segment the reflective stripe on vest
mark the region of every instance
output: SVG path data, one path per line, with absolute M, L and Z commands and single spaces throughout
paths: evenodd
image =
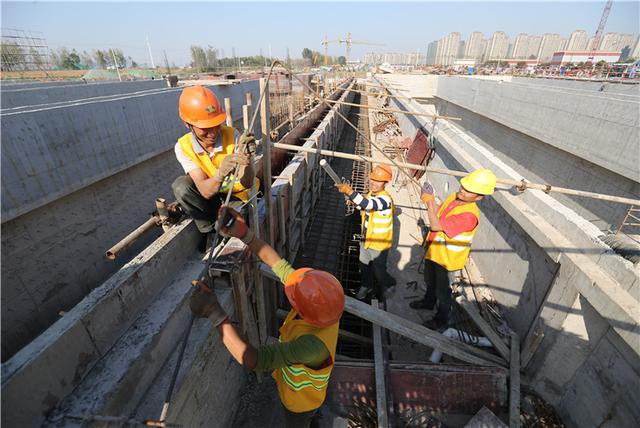
M 435 232 L 435 237 L 428 247 L 425 258 L 439 264 L 449 271 L 454 271 L 463 268 L 468 259 L 471 247 L 471 243 L 477 229 L 477 224 L 474 229 L 468 232 L 464 232 L 455 236 L 450 238 L 442 231 Z M 443 218 L 464 213 L 471 213 L 477 218 L 479 223 L 479 211 L 475 203 L 469 203 L 456 206 L 447 213 Z M 438 211 L 438 217 L 443 219 L 442 214 L 449 205 L 455 201 L 456 197 L 456 192 L 447 198 L 440 207 Z
M 234 128 L 220 125 L 221 132 L 222 150 L 216 153 L 211 158 L 206 151 L 199 153 L 194 152 L 192 138 L 192 133 L 190 132 L 182 136 L 178 141 L 180 147 L 185 155 L 194 161 L 207 175 L 210 178 L 215 175 L 223 160 L 226 156 L 233 153 L 235 148 L 234 136 L 235 132 Z M 249 197 L 249 189 L 246 189 L 237 178 L 233 186 L 233 196 L 246 202 Z M 219 193 L 227 193 L 233 179 L 233 174 L 229 174 L 224 180 L 220 187 Z M 259 187 L 259 181 L 257 181 L 257 187 Z
M 389 199 L 391 207 L 387 209 L 378 211 L 362 211 L 362 226 L 366 233 L 364 247 L 380 251 L 383 251 L 391 248 L 393 240 L 393 217 L 395 213 L 395 207 L 392 199 L 387 191 L 383 190 L 375 195 L 376 197 L 385 196 Z M 366 194 L 367 199 L 371 198 L 372 192 Z
M 291 309 L 280 330 L 279 342 L 290 342 L 303 335 L 311 334 L 319 338 L 324 344 L 329 352 L 330 360 L 327 365 L 319 369 L 314 369 L 301 364 L 296 364 L 280 368 L 273 371 L 272 375 L 276 382 L 281 401 L 288 410 L 297 413 L 306 412 L 319 408 L 324 401 L 331 373 L 334 365 L 339 326 L 339 321 L 329 327 L 321 328 L 314 326 L 301 319 L 295 319 L 297 313 Z

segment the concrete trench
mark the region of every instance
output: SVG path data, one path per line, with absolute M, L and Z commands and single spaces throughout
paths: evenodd
M 533 191 L 518 195 L 500 191 L 480 204 L 484 219 L 471 254 L 509 324 L 521 338 L 523 355 L 531 352 L 522 366 L 529 387 L 552 404 L 568 426 L 631 426 L 640 419 L 638 396 L 623 393 L 639 385 L 638 269 L 609 250 L 597 237 L 614 223 L 621 208 Z M 100 286 L 82 285 L 89 294 L 39 335 L 2 365 L 2 424 L 8 426 L 81 426 L 83 421 L 72 416 L 105 415 L 141 420 L 157 418 L 177 355 L 178 343 L 188 322 L 185 284 L 202 270 L 201 257 L 185 248 L 194 248 L 199 234 L 188 219 L 154 241 Z M 435 134 L 438 150 L 432 165 L 464 171 L 488 165 L 500 176 L 512 178 L 525 171 L 528 180 L 542 179 L 570 187 L 587 161 L 594 165 L 589 174 L 602 178 L 601 192 L 611 191 L 621 182 L 618 194 L 638 198 L 638 180 L 624 171 L 631 167 L 612 153 L 602 160 L 561 149 L 551 133 L 529 137 L 519 116 L 507 120 L 480 96 L 471 102 L 456 89 L 471 84 L 479 95 L 495 82 L 455 82 L 444 76 L 377 76 L 378 82 L 402 82 L 408 92 L 428 103 L 389 101 L 394 108 L 464 116 L 462 125 L 439 124 Z M 318 166 L 317 153 L 294 154 L 273 183 L 276 248 L 297 266 L 308 265 L 336 272 L 349 294 L 358 288 L 357 251 L 358 216 L 344 217 L 344 200 Z M 186 426 L 278 426 L 282 420 L 270 378 L 260 381 L 237 366 L 205 320 L 194 324 L 167 420 Z M 438 367 L 423 364 L 431 351 L 392 334 L 388 346 L 392 360 L 389 378 L 396 405 L 421 415 L 436 414 L 454 426 L 463 426 L 483 404 L 505 418 L 507 371 L 469 366 L 450 358 Z M 341 341 L 338 351 L 340 355 L 321 422 L 328 426 L 344 423 L 347 413 L 360 417 L 376 406 L 370 345 Z M 224 305 L 255 346 L 259 337 L 253 269 L 241 244 L 232 239 L 224 257 L 242 267 L 230 276 L 226 267 L 219 269 L 231 287 L 218 292 Z M 409 242 L 417 196 L 400 186 L 393 195 L 408 207 L 401 210 L 399 251 L 390 257 L 391 273 L 399 277 L 402 287 L 386 309 L 420 323 L 422 315 L 407 311 L 409 297 L 416 293 L 404 285 L 421 279 L 414 269 L 421 256 Z M 352 152 L 355 132 L 346 126 L 336 111 L 353 118 L 360 112 L 345 105 L 330 108 L 303 145 Z M 510 156 L 509 139 L 535 148 L 551 157 L 567 156 L 566 172 L 554 167 L 536 169 L 522 157 Z M 3 224 L 3 232 L 25 228 L 30 214 L 36 222 L 43 210 L 57 203 L 33 189 L 32 209 Z M 413 137 L 418 126 L 431 131 L 432 123 L 411 116 L 395 115 L 404 136 Z M 140 155 L 138 178 L 146 175 L 153 159 L 168 167 L 173 158 L 167 142 L 156 158 Z M 340 327 L 361 336 L 370 337 L 370 323 L 350 317 Z M 443 193 L 455 191 L 458 184 L 454 179 L 429 173 L 428 178 Z M 271 281 L 264 280 L 265 300 L 271 309 L 284 300 Z M 333 158 L 334 169 L 346 177 L 367 176 L 362 171 L 351 174 L 354 162 Z M 87 180 L 109 180 L 131 180 L 124 170 L 103 172 Z M 627 102 L 637 96 L 630 88 L 605 90 Z M 255 91 L 256 82 L 229 89 L 236 103 L 244 91 Z M 16 117 L 30 113 L 19 105 L 4 111 Z M 639 130 L 635 122 L 618 137 L 627 139 Z M 274 312 L 267 319 L 269 335 L 276 336 Z M 357 97 L 349 91 L 338 94 L 341 101 L 353 102 Z M 581 94 L 589 89 L 576 83 L 565 91 Z M 531 85 L 517 82 L 517 92 L 537 90 Z M 86 191 L 72 186 L 62 200 Z M 5 320 L 5 270 L 3 266 L 3 325 Z M 263 199 L 258 207 L 263 220 L 267 209 Z M 89 426 L 113 426 L 94 420 Z M 354 119 L 364 129 L 373 125 Z M 409 392 L 419 399 L 402 400 Z M 366 405 L 353 406 L 353 397 Z M 496 256 L 500 258 L 501 269 L 495 268 Z M 300 138 L 296 130 L 288 139 Z M 442 385 L 438 391 L 428 385 Z M 235 123 L 242 119 L 234 112 Z

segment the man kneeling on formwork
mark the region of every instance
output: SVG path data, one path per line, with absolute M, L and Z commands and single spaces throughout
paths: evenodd
M 276 382 L 279 396 L 284 407 L 286 427 L 308 427 L 314 415 L 325 399 L 329 378 L 334 366 L 340 319 L 345 303 L 343 288 L 339 281 L 328 272 L 307 268 L 295 269 L 269 245 L 255 236 L 238 213 L 230 208 L 221 208 L 220 217 L 226 210 L 225 218 L 219 218 L 220 232 L 225 235 L 239 238 L 266 264 L 271 268 L 285 286 L 284 290 L 292 308 L 280 329 L 279 343 L 256 349 L 242 339 L 219 304 L 215 295 L 202 281 L 191 296 L 190 307 L 195 317 L 210 319 L 219 332 L 223 343 L 232 355 L 243 367 L 260 372 L 272 371 L 272 375 Z
M 255 152 L 256 145 L 254 136 L 246 131 L 241 135 L 232 127 L 225 126 L 226 114 L 214 93 L 209 89 L 202 86 L 191 86 L 184 89 L 180 95 L 178 108 L 180 117 L 189 131 L 179 139 L 174 148 L 175 154 L 185 173 L 174 181 L 172 186 L 176 199 L 187 213 L 192 217 L 199 231 L 204 234 L 208 234 L 214 230 L 214 220 L 229 188 L 233 185 L 230 205 L 238 207 L 249 199 L 249 190 L 252 186 L 255 175 L 249 156 Z M 234 179 L 233 173 L 238 168 L 238 178 Z
M 428 235 L 427 250 L 425 256 L 424 278 L 427 290 L 423 299 L 411 302 L 410 308 L 432 310 L 438 303 L 435 317 L 424 325 L 430 329 L 437 330 L 448 324 L 452 300 L 451 277 L 455 271 L 464 268 L 470 253 L 472 240 L 479 225 L 480 213 L 476 203 L 494 192 L 497 177 L 489 169 L 480 169 L 474 171 L 461 179 L 458 192 L 453 193 L 440 205 L 436 205 L 434 198 L 434 189 L 427 181 L 422 188 L 421 200 L 427 204 L 431 231 Z
M 390 291 L 397 284 L 387 271 L 387 264 L 388 250 L 392 247 L 393 237 L 393 220 L 395 212 L 395 208 L 391 197 L 385 188 L 387 183 L 392 180 L 392 172 L 390 167 L 385 165 L 378 165 L 372 171 L 369 178 L 369 185 L 370 191 L 365 196 L 353 190 L 348 183 L 335 184 L 339 191 L 349 197 L 356 205 L 357 209 L 361 210 L 362 234 L 359 257 L 361 276 L 361 285 L 355 298 L 363 300 L 374 290 L 374 279 L 378 286 L 377 295 L 381 300 L 386 291 Z

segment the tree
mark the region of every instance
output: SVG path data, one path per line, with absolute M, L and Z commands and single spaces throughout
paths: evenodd
M 307 48 L 304 48 L 302 51 L 302 55 L 303 59 L 305 59 L 309 61 L 309 63 L 311 63 L 313 58 L 313 51 Z
M 338 56 L 337 61 L 338 64 L 342 65 L 346 65 L 346 57 L 344 56 Z
M 87 68 L 94 68 L 96 64 L 91 54 L 89 53 L 85 50 L 80 55 L 81 64 L 82 64 Z
M 38 69 L 43 69 L 44 63 L 43 56 L 38 52 L 36 48 L 32 47 L 30 49 L 30 53 L 31 61 L 35 68 Z
M 191 50 L 192 66 L 196 71 L 201 72 L 206 71 L 207 67 L 207 57 L 205 52 L 203 48 L 199 46 L 195 45 L 191 45 L 190 50 Z
M 81 69 L 80 62 L 80 58 L 75 49 L 73 49 L 71 53 L 69 53 L 64 57 L 62 57 L 62 69 L 70 69 L 74 70 Z
M 20 66 L 18 65 L 22 62 L 23 54 L 21 47 L 17 43 L 13 42 L 6 42 L 4 41 L 0 44 L 1 68 L 2 71 L 7 71 L 18 70 Z
M 217 49 L 213 48 L 210 44 L 206 51 L 206 57 L 207 71 L 215 71 L 217 64 Z
M 107 52 L 99 50 L 95 50 L 94 52 L 95 60 L 97 67 L 103 69 L 107 67 Z
M 109 55 L 111 56 L 111 61 L 113 61 L 113 57 L 115 57 L 115 62 L 117 62 L 113 65 L 118 67 L 116 68 L 126 68 L 126 58 L 122 51 L 119 49 L 110 49 Z

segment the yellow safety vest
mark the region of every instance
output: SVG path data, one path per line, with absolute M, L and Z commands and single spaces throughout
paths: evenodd
M 192 140 L 192 133 L 190 132 L 182 136 L 178 141 L 183 153 L 194 161 L 206 173 L 208 177 L 213 177 L 226 156 L 233 153 L 235 148 L 234 135 L 234 128 L 221 125 L 221 130 L 222 150 L 216 153 L 211 158 L 206 151 L 197 154 L 193 149 Z M 238 178 L 234 184 L 232 194 L 235 197 L 243 201 L 247 201 L 250 197 L 249 190 L 243 186 Z M 227 193 L 233 179 L 233 174 L 229 174 L 225 179 L 221 185 L 219 191 L 221 193 Z M 259 180 L 257 179 L 256 188 L 259 188 Z
M 330 375 L 334 366 L 339 327 L 339 321 L 328 327 L 321 328 L 308 323 L 301 319 L 294 319 L 297 313 L 292 308 L 280 329 L 280 342 L 290 342 L 303 335 L 311 334 L 319 338 L 325 345 L 330 354 L 329 364 L 320 369 L 313 369 L 302 364 L 296 364 L 274 370 L 272 376 L 276 381 L 279 395 L 282 403 L 290 411 L 296 413 L 307 412 L 319 408 L 325 400 Z
M 362 230 L 366 229 L 366 233 L 364 247 L 380 251 L 383 251 L 391 248 L 393 240 L 393 219 L 395 212 L 394 204 L 392 198 L 385 189 L 373 196 L 387 196 L 391 202 L 391 206 L 389 209 L 380 211 L 366 211 L 362 210 Z M 366 194 L 367 199 L 371 198 L 372 192 Z
M 471 248 L 471 242 L 478 226 L 477 224 L 474 229 L 468 232 L 465 232 L 453 237 L 449 237 L 442 231 L 435 232 L 434 240 L 430 243 L 425 258 L 441 265 L 448 271 L 455 271 L 463 268 L 468 258 Z M 473 214 L 478 220 L 479 225 L 480 212 L 475 202 L 459 205 L 450 210 L 445 216 L 445 218 L 451 216 L 469 212 Z M 440 207 L 438 211 L 438 219 L 444 211 L 456 198 L 456 193 L 452 193 L 444 202 Z

